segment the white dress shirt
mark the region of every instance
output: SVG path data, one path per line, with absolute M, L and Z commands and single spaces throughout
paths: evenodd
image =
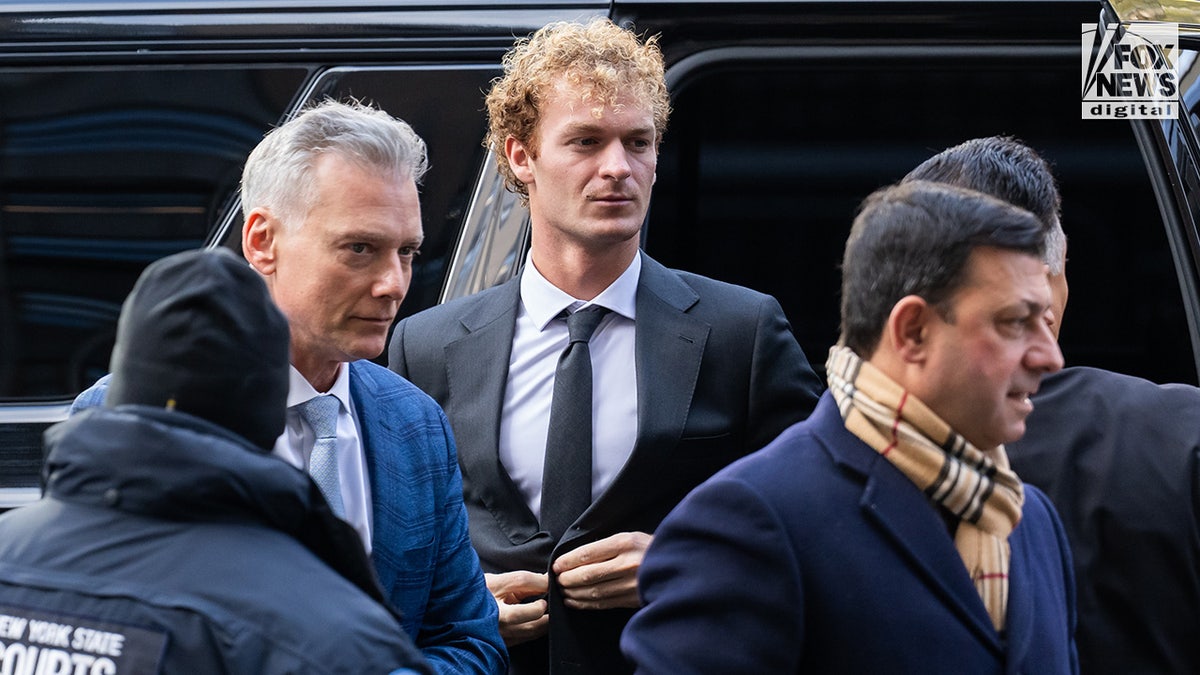
M 619 278 L 589 303 L 572 297 L 545 280 L 527 256 L 520 283 L 521 302 L 517 315 L 500 425 L 499 454 L 501 463 L 522 494 L 535 517 L 540 518 L 542 476 L 557 362 L 569 339 L 566 321 L 554 320 L 565 308 L 572 312 L 595 304 L 611 310 L 602 320 L 589 343 L 593 372 L 593 451 L 592 496 L 594 501 L 609 485 L 632 453 L 637 434 L 637 390 L 635 356 L 635 301 L 641 266 L 640 253 Z
M 339 483 L 346 519 L 360 535 L 368 552 L 371 552 L 371 493 L 363 447 L 349 387 L 349 366 L 344 363 L 339 366 L 338 376 L 329 392 L 317 392 L 294 366 L 290 367 L 285 430 L 275 444 L 273 453 L 305 472 L 316 440 L 312 429 L 295 407 L 323 393 L 332 394 L 341 403 L 336 424 Z

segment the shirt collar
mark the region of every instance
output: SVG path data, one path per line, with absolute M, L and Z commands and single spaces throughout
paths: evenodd
M 337 376 L 332 386 L 328 392 L 317 392 L 303 375 L 293 366 L 289 364 L 289 389 L 287 403 L 289 409 L 324 393 L 332 394 L 341 402 L 343 409 L 348 411 L 352 409 L 350 403 L 349 370 L 347 364 L 343 363 L 339 365 Z
M 548 323 L 565 310 L 575 311 L 585 306 L 598 305 L 634 321 L 636 314 L 636 295 L 641 269 L 641 256 L 640 251 L 621 275 L 591 301 L 587 302 L 575 298 L 553 285 L 541 275 L 532 262 L 531 253 L 527 253 L 520 284 L 521 299 L 528 316 L 541 331 Z

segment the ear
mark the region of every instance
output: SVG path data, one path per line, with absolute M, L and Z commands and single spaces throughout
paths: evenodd
M 242 238 L 242 246 L 244 257 L 259 273 L 265 276 L 272 274 L 275 270 L 276 256 L 275 246 L 278 238 L 278 229 L 283 225 L 264 207 L 257 207 L 248 214 L 243 227 Z
M 929 344 L 931 323 L 936 319 L 936 310 L 923 299 L 915 295 L 903 297 L 893 308 L 886 324 L 883 339 L 887 341 L 893 352 L 906 363 L 919 363 L 925 360 Z
M 530 161 L 535 158 L 525 144 L 510 135 L 505 141 L 504 149 L 513 173 L 519 181 L 527 185 L 533 184 L 534 177 Z

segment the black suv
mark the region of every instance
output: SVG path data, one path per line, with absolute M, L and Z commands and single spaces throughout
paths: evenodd
M 503 187 L 483 146 L 483 94 L 512 40 L 554 20 L 607 15 L 641 33 L 660 34 L 675 108 L 662 150 L 644 247 L 663 263 L 752 287 L 778 296 L 815 367 L 837 335 L 839 258 L 858 201 L 940 149 L 977 135 L 1012 134 L 1051 160 L 1061 181 L 1073 291 L 1061 341 L 1069 364 L 1104 367 L 1161 381 L 1197 382 L 1200 183 L 1193 77 L 1182 75 L 1184 111 L 1168 122 L 1080 119 L 1081 24 L 1101 20 L 1102 6 L 1094 1 L 799 2 L 592 1 L 503 3 L 303 0 L 0 0 L 0 510 L 37 497 L 41 430 L 64 417 L 72 397 L 106 371 L 121 302 L 145 264 L 168 253 L 204 245 L 240 247 L 236 184 L 242 163 L 264 132 L 308 102 L 328 96 L 367 99 L 410 122 L 429 144 L 432 167 L 422 193 L 426 243 L 402 315 L 499 282 L 516 273 L 526 244 L 528 215 Z

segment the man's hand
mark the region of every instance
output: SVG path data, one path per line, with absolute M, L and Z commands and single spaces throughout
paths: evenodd
M 558 558 L 552 567 L 563 590 L 565 605 L 575 609 L 639 608 L 640 602 L 637 587 L 637 574 L 646 550 L 653 539 L 652 535 L 641 532 L 623 532 L 577 548 Z
M 515 571 L 497 574 L 485 574 L 486 585 L 498 604 L 500 633 L 507 646 L 513 646 L 538 638 L 547 633 L 549 619 L 547 601 L 543 598 L 525 603 L 528 598 L 547 595 L 548 591 L 548 574 L 525 571 Z

